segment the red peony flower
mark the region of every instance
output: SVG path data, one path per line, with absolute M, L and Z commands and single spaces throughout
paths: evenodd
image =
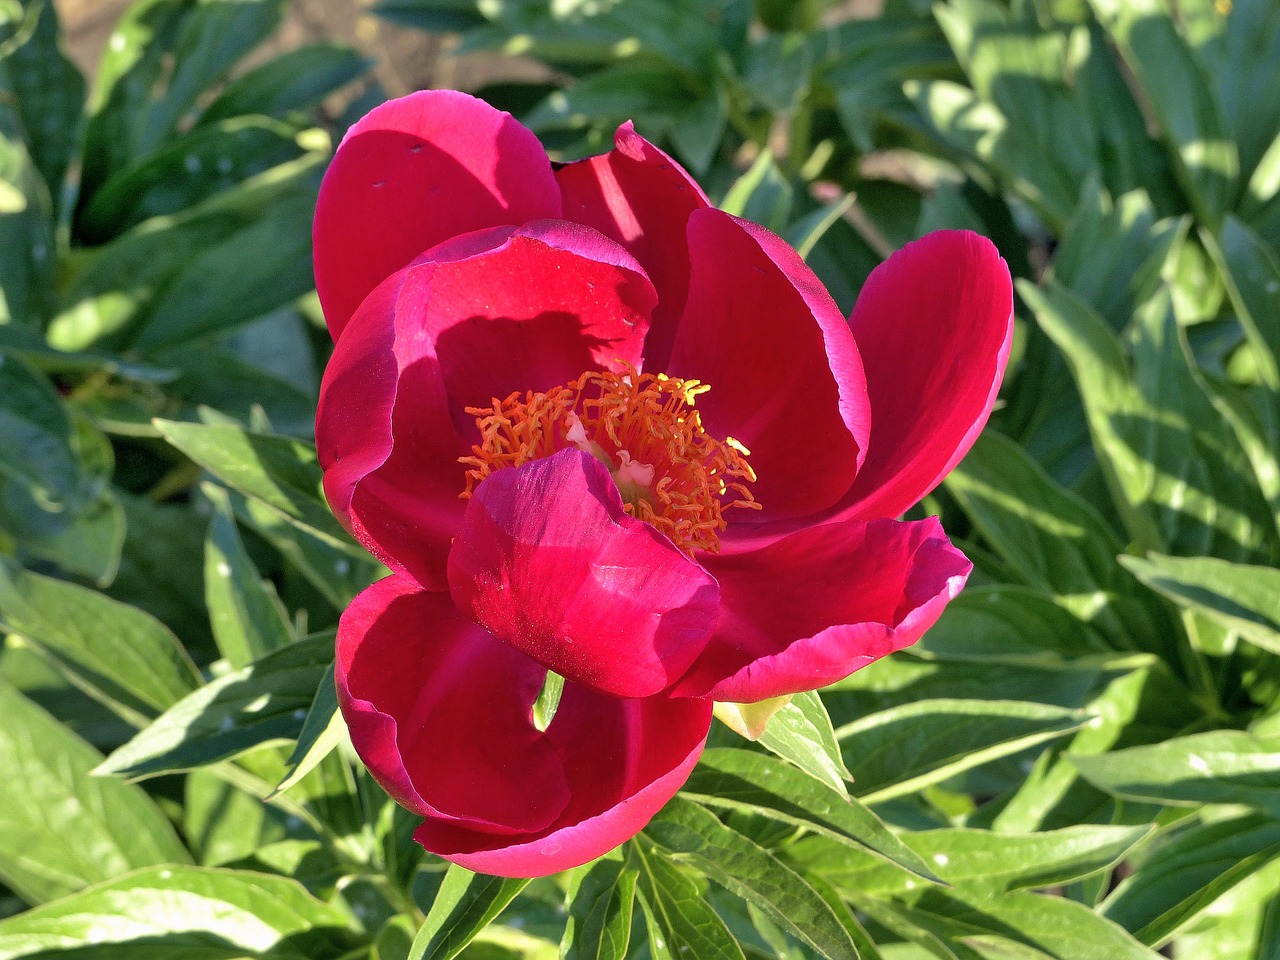
M 636 832 L 686 778 L 709 728 L 711 700 L 750 702 L 818 688 L 918 639 L 962 587 L 972 567 L 933 520 L 893 520 L 935 486 L 970 447 L 990 413 L 1011 345 L 1012 295 L 1008 270 L 990 242 L 968 232 L 938 232 L 905 247 L 872 273 L 848 322 L 794 250 L 765 229 L 716 210 L 681 167 L 624 124 L 611 153 L 554 168 L 534 136 L 509 116 L 460 93 L 432 90 L 379 106 L 349 131 L 324 178 L 315 219 L 316 284 L 336 346 L 322 385 L 316 435 L 328 501 L 355 537 L 395 572 L 356 599 L 339 626 L 338 691 L 357 751 L 391 795 L 426 819 L 416 837 L 429 849 L 475 870 L 518 875 L 546 874 L 596 857 Z M 567 679 L 559 711 L 545 733 L 534 729 L 529 711 L 549 668 Z

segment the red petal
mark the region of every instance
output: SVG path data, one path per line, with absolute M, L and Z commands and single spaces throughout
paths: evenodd
M 339 623 L 335 679 L 354 747 L 379 782 L 398 802 L 421 815 L 450 821 L 482 833 L 510 836 L 542 831 L 556 823 L 572 799 L 556 749 L 530 724 L 530 710 L 544 676 L 537 666 L 457 613 L 446 594 L 425 592 L 406 579 L 390 576 L 367 589 L 352 602 Z
M 537 221 L 518 228 L 496 228 L 448 240 L 378 287 L 353 317 L 325 372 L 317 421 L 317 440 L 330 505 L 363 544 L 393 570 L 407 574 L 425 586 L 443 588 L 446 553 L 463 512 L 464 468 L 457 462 L 478 438 L 473 417 L 464 410 L 525 389 L 543 390 L 573 380 L 585 370 L 617 365 L 619 359 L 637 364 L 654 292 L 636 263 L 624 250 L 588 228 L 558 221 Z
M 626 515 L 617 489 L 605 468 L 589 455 L 570 449 L 520 467 L 500 470 L 482 482 L 471 499 L 449 557 L 448 578 L 455 602 L 495 635 L 551 669 L 580 684 L 622 697 L 648 696 L 667 687 L 688 668 L 703 647 L 716 619 L 717 592 L 714 580 L 652 527 Z
M 711 702 L 699 700 L 622 700 L 567 683 L 555 719 L 544 734 L 532 727 L 531 706 L 545 675 L 545 669 L 460 616 L 444 594 L 425 592 L 403 578 L 390 576 L 359 595 L 340 620 L 335 673 L 339 699 L 355 748 L 376 779 L 397 801 L 425 818 L 414 837 L 428 849 L 473 870 L 508 876 L 538 876 L 566 870 L 604 854 L 639 831 L 684 782 L 700 754 L 711 720 Z
M 614 151 L 566 165 L 555 173 L 562 194 L 564 218 L 589 225 L 619 243 L 637 258 L 658 290 L 659 299 L 645 346 L 645 367 L 653 372 L 665 369 L 688 291 L 689 257 L 686 223 L 692 211 L 711 205 L 700 187 L 673 159 L 636 133 L 629 121 L 617 129 Z
M 332 335 L 336 339 L 365 296 L 386 278 L 427 249 L 455 235 L 479 229 L 560 215 L 559 194 L 545 153 L 535 136 L 511 117 L 470 96 L 452 91 L 424 91 L 381 104 L 349 129 L 330 164 L 320 190 L 314 222 L 314 260 L 317 288 Z
M 818 688 L 843 678 L 884 655 L 912 644 L 936 621 L 948 601 L 958 595 L 973 565 L 947 540 L 936 518 L 907 523 L 882 519 L 865 523 L 846 521 L 805 528 L 761 548 L 731 556 L 706 556 L 704 562 L 721 586 L 721 616 L 716 634 L 691 670 L 672 690 L 674 695 L 703 696 L 734 702 L 749 702 Z
M 700 755 L 711 723 L 711 701 L 657 697 L 640 700 L 620 700 L 567 683 L 555 719 L 546 733 L 561 758 L 572 801 L 553 829 L 518 843 L 506 841 L 428 818 L 414 836 L 429 850 L 474 871 L 504 876 L 541 876 L 569 869 L 601 856 L 639 832 L 684 783 Z
M 667 373 L 705 381 L 712 389 L 697 401 L 706 427 L 714 436 L 733 436 L 751 450 L 749 460 L 759 479 L 751 488 L 763 511 L 733 511 L 729 536 L 758 522 L 811 514 L 835 503 L 851 487 L 869 431 L 866 389 L 859 354 L 837 305 L 791 247 L 763 228 L 715 210 L 694 212 L 689 223 L 692 275 L 690 293 Z
M 618 360 L 638 365 L 656 294 L 640 266 L 625 250 L 592 229 L 563 221 L 535 221 L 511 230 L 504 229 L 452 240 L 431 251 L 418 268 L 425 291 L 413 319 L 416 334 L 432 339 L 456 417 L 473 428 L 473 418 L 462 413 L 465 406 L 487 406 L 493 397 L 504 398 L 513 391 L 544 390 L 571 381 L 588 369 L 619 368 Z
M 860 293 L 849 322 L 864 362 L 873 418 L 867 455 L 849 497 L 842 503 L 841 515 L 861 518 L 898 516 L 931 491 L 966 454 L 988 419 L 1008 360 L 1012 334 L 1012 288 L 1008 268 L 993 245 L 983 237 L 964 231 L 935 232 L 901 249 L 873 271 Z

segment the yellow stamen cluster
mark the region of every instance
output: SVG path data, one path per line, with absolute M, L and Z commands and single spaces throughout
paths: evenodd
M 696 550 L 719 551 L 719 537 L 728 524 L 722 513 L 726 506 L 760 510 L 747 485 L 757 477 L 745 458 L 750 452 L 733 438 L 719 440 L 705 433 L 694 400 L 711 388 L 697 381 L 638 372 L 628 366 L 626 373 L 588 372 L 569 384 L 543 392 L 513 393 L 504 399 L 493 398 L 489 407 L 465 408 L 475 418 L 482 437 L 470 456 L 459 459 L 468 469 L 463 497 L 468 499 L 482 480 L 499 469 L 518 466 L 573 446 L 592 454 L 610 470 L 623 496 L 627 513 L 654 526 L 688 554 Z

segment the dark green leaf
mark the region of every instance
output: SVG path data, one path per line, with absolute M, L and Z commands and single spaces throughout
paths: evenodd
M 958 887 L 995 896 L 1007 890 L 1050 887 L 1076 881 L 1108 868 L 1124 858 L 1153 831 L 1151 826 L 1110 826 L 1083 825 L 1031 834 L 996 833 L 969 829 L 949 829 L 912 833 L 907 841 L 936 871 L 943 880 Z
M 1236 631 L 1244 638 L 1273 653 L 1280 653 L 1280 570 L 1270 567 L 1237 564 L 1209 557 L 1181 558 L 1150 554 L 1146 558 L 1122 557 L 1121 562 L 1142 581 L 1180 605 L 1202 614 L 1226 629 Z
M 922 878 L 935 879 L 926 864 L 861 803 L 846 796 L 783 761 L 755 752 L 730 749 L 710 749 L 705 751 L 682 791 L 684 795 L 710 806 L 737 809 L 808 828 L 848 845 L 867 850 Z
M 1264 864 L 1280 855 L 1280 822 L 1254 814 L 1184 827 L 1174 827 L 1171 838 L 1142 860 L 1137 869 L 1121 882 L 1101 907 L 1103 915 L 1134 932 L 1141 941 L 1158 946 L 1191 923 L 1227 891 L 1255 874 Z
M 194 5 L 176 0 L 146 0 L 131 6 L 117 24 L 104 55 L 90 108 L 91 118 L 86 132 L 84 190 L 89 197 L 114 174 L 124 170 L 159 147 L 192 111 L 201 95 L 278 26 L 283 10 L 281 0 L 214 0 Z
M 137 778 L 209 765 L 269 743 L 298 738 L 323 675 L 332 668 L 332 636 L 320 636 L 295 643 L 249 666 L 224 675 L 184 698 L 106 759 L 95 772 Z
M 568 918 L 561 949 L 562 960 L 625 960 L 631 933 L 634 899 L 638 877 L 637 871 L 617 860 L 603 859 L 588 867 L 581 868 L 572 875 L 568 897 Z
M 766 850 L 725 825 L 711 813 L 697 805 L 677 798 L 669 802 L 645 828 L 645 834 L 677 862 L 690 865 L 730 891 L 758 907 L 798 938 L 831 960 L 858 960 L 858 953 L 848 933 L 826 902 L 803 879 Z
M 793 188 L 774 160 L 772 153 L 763 150 L 751 167 L 734 182 L 719 205 L 725 212 L 751 220 L 779 233 L 786 227 L 790 220 L 793 197 Z
M 370 62 L 349 47 L 333 43 L 317 43 L 288 51 L 248 71 L 229 82 L 215 100 L 202 113 L 198 124 L 202 125 L 250 114 L 282 118 L 295 111 L 310 110 L 335 91 L 358 78 L 370 68 Z
M 1138 547 L 1163 552 L 1213 555 L 1236 560 L 1270 556 L 1274 519 L 1252 476 L 1252 470 L 1231 429 L 1211 403 L 1191 366 L 1166 293 L 1160 294 L 1141 309 L 1132 371 L 1114 336 L 1087 306 L 1054 283 L 1043 290 L 1019 283 L 1019 290 L 1035 310 L 1040 324 L 1068 357 L 1087 413 L 1096 448 L 1116 505 Z
M 678 960 L 695 957 L 699 960 L 745 960 L 741 947 L 707 900 L 700 885 L 651 848 L 646 851 L 644 842 L 637 840 L 630 843 L 628 863 L 638 869 L 638 887 L 648 926 L 650 951 L 654 960 Z
M 1058 603 L 1105 635 L 1115 649 L 1138 649 L 1167 653 L 1170 626 L 1160 610 L 1115 561 L 1123 546 L 1105 521 L 1090 505 L 1055 483 L 1020 446 L 991 431 L 986 431 L 945 483 L 1016 578 L 1056 598 Z
M 836 730 L 843 752 L 854 778 L 855 790 L 864 802 L 873 803 L 909 794 L 927 785 L 940 782 L 960 772 L 1068 734 L 1082 727 L 1090 718 L 1082 712 L 1033 703 L 993 700 L 933 700 L 906 704 L 864 717 Z
M 108 239 L 151 217 L 175 214 L 267 169 L 299 158 L 304 152 L 295 139 L 292 127 L 263 117 L 234 118 L 215 125 L 199 127 L 168 141 L 134 165 L 117 173 L 94 193 L 92 200 L 81 213 L 80 229 L 87 238 Z
M 1134 75 L 1158 121 L 1161 134 L 1169 146 L 1176 173 L 1199 220 L 1215 229 L 1225 213 L 1235 188 L 1239 162 L 1235 144 L 1227 136 L 1208 78 L 1177 31 L 1168 8 L 1159 0 L 1090 0 L 1091 6 Z
M 300 441 L 258 434 L 230 425 L 211 426 L 158 420 L 155 425 L 171 443 L 199 465 L 212 473 L 232 488 L 272 509 L 286 520 L 361 559 L 365 556 L 330 512 L 321 495 L 322 471 L 317 462 L 314 448 Z
M 97 698 L 136 726 L 176 703 L 197 686 L 198 677 L 180 642 L 161 623 L 142 611 L 110 599 L 95 591 L 21 570 L 0 561 L 0 621 L 7 630 L 22 637 L 55 663 L 74 684 Z
M 346 726 L 339 711 L 333 671 L 327 671 L 323 676 L 293 750 L 287 762 L 288 774 L 276 788 L 275 793 L 286 791 L 304 777 L 346 738 Z
M 63 293 L 61 310 L 49 324 L 49 344 L 64 350 L 80 350 L 96 345 L 127 347 L 146 329 L 152 346 L 177 345 L 192 337 L 247 322 L 297 298 L 311 286 L 308 261 L 281 263 L 286 252 L 305 247 L 322 153 L 311 152 L 297 161 L 271 169 L 178 214 L 149 220 L 94 251 Z M 274 233 L 280 249 L 254 249 L 269 243 Z M 236 239 L 243 231 L 246 241 L 245 249 L 237 250 Z M 283 271 L 278 278 L 270 274 L 273 265 Z M 236 266 L 245 271 L 242 277 L 233 273 Z
M 530 882 L 526 879 L 509 879 L 472 873 L 451 863 L 429 912 L 413 943 L 408 960 L 451 960 L 463 951 Z
M 1005 585 L 969 588 L 949 604 L 942 617 L 912 649 L 912 656 L 954 663 L 989 664 L 993 667 L 1015 665 L 1060 670 L 1096 670 L 1123 663 L 1085 623 L 1039 592 L 1024 587 Z
M 63 181 L 76 146 L 87 87 L 81 73 L 64 52 L 56 7 L 51 1 L 42 4 L 28 3 L 28 11 L 34 12 L 37 19 L 32 36 L 3 59 L 0 72 L 7 74 L 7 86 L 15 95 L 29 151 L 51 195 L 55 207 L 59 207 Z

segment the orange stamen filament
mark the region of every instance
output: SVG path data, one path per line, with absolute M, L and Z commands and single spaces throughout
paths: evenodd
M 493 398 L 489 407 L 467 407 L 466 412 L 475 417 L 481 436 L 471 455 L 459 459 L 467 468 L 463 498 L 469 498 L 481 481 L 495 471 L 524 464 L 572 446 L 592 455 L 608 468 L 622 496 L 627 513 L 654 526 L 688 554 L 697 550 L 718 551 L 720 535 L 728 525 L 722 511 L 727 508 L 761 509 L 746 485 L 757 478 L 746 459 L 750 452 L 732 437 L 721 441 L 705 433 L 694 403 L 710 386 L 695 381 L 637 372 L 628 365 L 625 373 L 587 372 L 571 383 L 542 392 L 513 393 L 504 399 Z

